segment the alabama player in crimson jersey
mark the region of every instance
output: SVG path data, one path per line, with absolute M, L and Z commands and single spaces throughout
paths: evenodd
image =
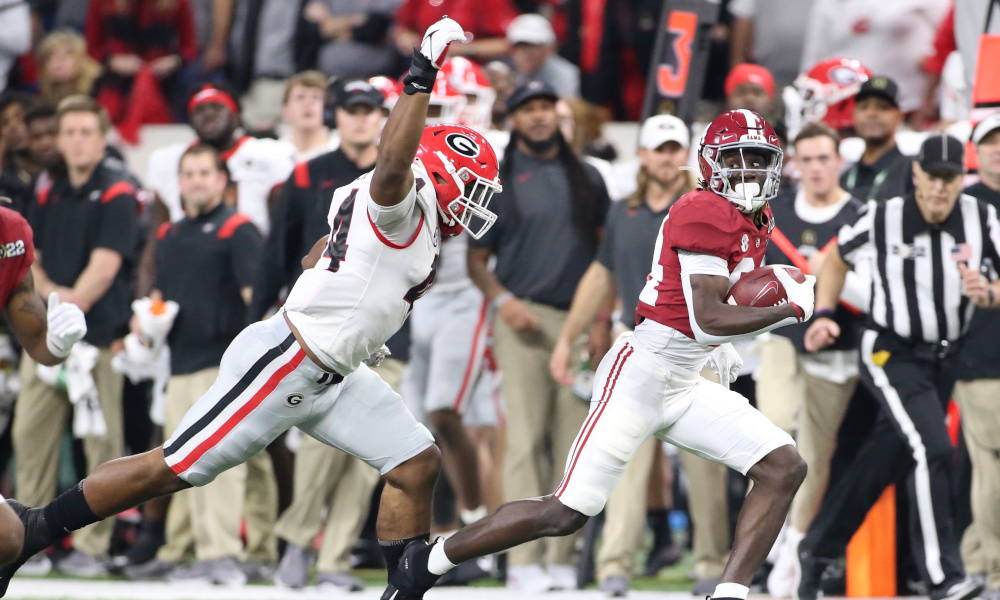
M 782 525 L 795 492 L 805 476 L 806 465 L 796 451 L 791 437 L 750 406 L 745 398 L 697 375 L 708 362 L 727 384 L 738 376 L 742 362 L 729 342 L 809 319 L 813 310 L 815 277 L 798 284 L 782 270 L 778 273 L 790 300 L 781 306 L 754 308 L 726 304 L 727 291 L 741 274 L 761 266 L 772 222 L 767 202 L 777 194 L 783 156 L 773 129 L 756 114 L 746 109 L 725 112 L 711 123 L 700 145 L 701 189 L 685 195 L 673 205 L 656 242 L 651 272 L 637 306 L 637 329 L 621 335 L 597 368 L 590 412 L 570 452 L 562 482 L 552 495 L 506 503 L 492 515 L 435 544 L 413 543 L 408 547 L 382 600 L 419 599 L 438 577 L 458 563 L 546 536 L 569 535 L 601 511 L 635 452 L 651 435 L 746 474 L 754 483 L 741 512 L 729 562 L 712 598 L 746 598 L 752 577 L 764 561 Z
M 377 529 L 390 572 L 410 542 L 428 540 L 432 491 L 440 468 L 440 455 L 429 432 L 406 409 L 401 399 L 365 363 L 403 323 L 413 303 L 434 281 L 441 236 L 467 231 L 474 237 L 482 236 L 496 218 L 485 206 L 499 187 L 497 156 L 483 137 L 468 128 L 451 125 L 424 127 L 431 88 L 450 43 L 466 39 L 458 23 L 446 17 L 430 27 L 414 55 L 404 91 L 386 122 L 374 171 L 335 191 L 329 215 L 330 234 L 319 240 L 304 262 L 305 269 L 291 290 L 282 312 L 239 333 L 222 358 L 218 379 L 185 415 L 171 438 L 161 448 L 102 464 L 77 486 L 43 508 L 31 508 L 8 500 L 25 527 L 23 550 L 15 562 L 0 570 L 0 595 L 4 594 L 11 577 L 25 560 L 50 544 L 60 531 L 73 531 L 150 499 L 211 481 L 221 472 L 243 462 L 293 426 L 321 441 L 350 453 L 380 471 L 387 482 L 381 500 Z
M 23 216 L 10 209 L 0 206 L 0 305 L 6 314 L 10 328 L 18 341 L 32 359 L 45 365 L 54 365 L 64 361 L 75 343 L 84 337 L 87 331 L 84 313 L 74 304 L 60 303 L 57 292 L 50 294 L 47 309 L 35 290 L 33 277 L 30 268 L 34 260 L 33 233 Z M 21 553 L 24 530 L 20 520 L 10 506 L 0 503 L 0 565 L 13 561 Z

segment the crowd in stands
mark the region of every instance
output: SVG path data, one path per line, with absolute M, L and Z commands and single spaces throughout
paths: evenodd
M 495 510 L 504 501 L 553 493 L 590 401 L 589 377 L 617 334 L 635 326 L 635 307 L 660 225 L 672 202 L 699 184 L 685 166 L 695 165 L 703 125 L 724 109 L 752 109 L 773 124 L 786 149 L 781 195 L 772 202 L 787 244 L 767 259 L 819 270 L 848 203 L 881 202 L 912 193 L 915 156 L 925 138 L 941 130 L 970 143 L 966 192 L 1000 209 L 1000 112 L 972 111 L 977 39 L 984 30 L 1000 32 L 1000 13 L 989 1 L 723 0 L 719 22 L 711 28 L 709 64 L 695 125 L 664 114 L 640 120 L 663 1 L 632 0 L 0 0 L 0 195 L 35 228 L 35 285 L 44 299 L 51 291 L 87 311 L 89 356 L 72 356 L 64 371 L 38 366 L 6 335 L 0 341 L 0 493 L 38 507 L 104 460 L 157 447 L 215 378 L 222 352 L 247 322 L 274 314 L 315 241 L 327 233 L 331 193 L 374 167 L 381 124 L 403 87 L 398 81 L 425 29 L 446 14 L 466 28 L 469 44 L 454 44 L 431 97 L 428 122 L 460 122 L 482 131 L 500 156 L 503 191 L 492 201 L 499 220 L 484 239 L 457 238 L 443 246 L 439 291 L 420 300 L 378 371 L 433 432 L 445 456 L 436 499 L 435 532 L 446 532 Z M 23 567 L 21 574 L 118 575 L 137 580 L 271 581 L 297 589 L 314 582 L 344 590 L 362 589 L 351 568 L 381 565 L 368 508 L 380 478 L 361 462 L 293 431 L 223 479 L 79 531 Z M 489 563 L 463 565 L 448 575 L 454 584 L 500 575 L 517 591 L 536 593 L 596 583 L 611 596 L 625 595 L 634 574 L 653 576 L 691 550 L 693 591 L 709 595 L 721 578 L 746 481 L 718 465 L 653 440 L 637 455 L 600 520 L 583 531 L 582 555 L 575 536 L 534 542 Z M 830 488 L 875 419 L 878 408 L 857 383 L 857 342 L 820 354 L 806 352 L 799 333 L 781 331 L 740 348 L 746 367 L 734 386 L 799 443 L 811 469 L 759 584 L 776 596 L 791 597 L 797 551 Z M 996 419 L 996 365 L 957 354 L 964 367 L 957 404 L 981 421 L 954 436 L 954 521 L 967 571 L 983 578 L 990 599 L 1000 600 L 1000 423 Z M 138 143 L 146 126 L 189 125 L 196 140 L 155 149 L 141 178 L 127 169 L 120 151 Z M 609 143 L 601 128 L 610 121 L 635 122 L 639 132 L 636 150 Z M 928 590 L 901 534 L 900 582 L 914 592 Z M 198 161 L 223 178 L 199 185 L 183 170 Z M 979 310 L 973 335 L 996 330 L 1000 315 Z M 829 592 L 844 591 L 842 562 L 824 580 Z M 901 512 L 913 511 L 903 484 L 897 494 Z M 445 313 L 469 322 L 453 334 Z M 67 386 L 65 373 L 87 376 Z M 641 544 L 646 562 L 634 565 Z

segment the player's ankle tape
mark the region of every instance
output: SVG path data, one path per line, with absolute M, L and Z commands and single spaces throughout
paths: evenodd
M 65 492 L 44 508 L 44 516 L 48 526 L 57 531 L 61 530 L 69 532 L 77 530 L 101 520 L 92 510 L 87 503 L 83 493 L 82 482 L 75 487 Z
M 384 558 L 386 562 L 387 569 L 390 575 L 397 570 L 399 561 L 402 556 L 405 549 L 408 544 L 415 541 L 429 541 L 429 533 L 411 538 L 387 541 L 379 540 L 378 542 Z

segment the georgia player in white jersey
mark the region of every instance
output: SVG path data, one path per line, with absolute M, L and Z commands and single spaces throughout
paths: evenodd
M 785 324 L 807 320 L 812 313 L 814 277 L 799 285 L 782 271 L 778 271 L 790 301 L 782 306 L 756 308 L 728 305 L 725 300 L 730 286 L 742 273 L 761 266 L 772 222 L 767 202 L 777 194 L 782 156 L 774 130 L 751 110 L 725 112 L 709 125 L 699 151 L 703 187 L 678 199 L 663 223 L 654 253 L 651 273 L 636 310 L 641 322 L 633 333 L 622 334 L 597 368 L 591 410 L 571 450 L 563 480 L 553 495 L 507 503 L 492 515 L 435 544 L 413 543 L 408 547 L 382 599 L 405 600 L 417 598 L 454 564 L 545 536 L 569 535 L 602 509 L 635 452 L 651 435 L 748 475 L 754 482 L 739 518 L 732 554 L 713 598 L 746 598 L 752 577 L 765 560 L 807 469 L 789 436 L 750 406 L 745 398 L 697 375 L 710 358 L 725 383 L 738 377 L 741 362 L 729 341 L 757 335 Z
M 336 192 L 330 211 L 331 233 L 319 241 L 303 262 L 307 268 L 291 290 L 283 313 L 245 328 L 226 351 L 215 383 L 184 417 L 172 437 L 161 448 L 102 464 L 77 486 L 43 508 L 34 509 L 9 501 L 25 526 L 24 549 L 16 561 L 0 570 L 0 596 L 15 571 L 31 556 L 49 545 L 59 532 L 75 530 L 150 499 L 211 481 L 221 472 L 248 459 L 289 428 L 296 427 L 323 442 L 354 455 L 380 471 L 387 483 L 381 499 L 377 530 L 388 564 L 395 565 L 409 542 L 428 539 L 432 493 L 441 459 L 430 433 L 411 416 L 398 395 L 362 362 L 402 326 L 412 304 L 434 280 L 441 234 L 454 235 L 464 230 L 478 238 L 491 226 L 496 217 L 485 208 L 494 192 L 500 190 L 497 158 L 483 137 L 462 126 L 437 125 L 424 129 L 430 88 L 450 43 L 466 38 L 461 26 L 446 17 L 430 27 L 414 55 L 405 90 L 386 122 L 375 170 Z

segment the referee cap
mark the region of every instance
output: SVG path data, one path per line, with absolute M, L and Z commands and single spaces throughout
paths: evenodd
M 946 171 L 957 174 L 964 172 L 964 144 L 954 137 L 943 133 L 928 136 L 921 146 L 918 158 L 918 164 L 923 171 L 928 172 Z

